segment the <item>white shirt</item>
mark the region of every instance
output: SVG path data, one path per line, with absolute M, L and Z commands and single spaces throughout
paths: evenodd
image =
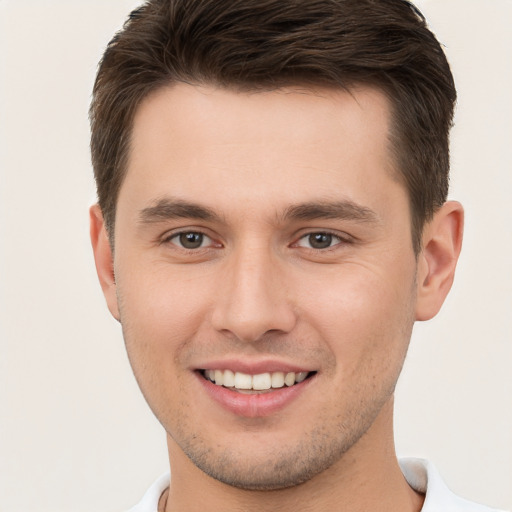
M 421 512 L 505 512 L 474 503 L 458 497 L 450 491 L 433 465 L 425 459 L 406 458 L 399 461 L 403 473 L 410 486 L 417 491 L 425 494 L 425 501 Z M 156 480 L 146 493 L 140 502 L 127 512 L 157 512 L 158 502 L 160 497 L 169 484 L 170 474 L 166 473 Z
M 412 488 L 421 493 L 425 493 L 425 500 L 421 512 L 507 512 L 474 503 L 459 497 L 452 493 L 446 485 L 434 465 L 428 461 L 423 459 L 409 458 L 399 460 L 401 469 L 407 481 Z

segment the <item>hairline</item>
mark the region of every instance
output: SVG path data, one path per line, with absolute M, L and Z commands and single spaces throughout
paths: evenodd
M 415 255 L 418 256 L 421 250 L 421 235 L 423 227 L 431 219 L 427 217 L 420 223 L 414 213 L 413 197 L 405 179 L 406 171 L 400 161 L 400 156 L 404 150 L 401 146 L 398 111 L 396 101 L 388 87 L 378 80 L 355 80 L 337 84 L 321 80 L 283 81 L 274 87 L 267 86 L 256 83 L 223 83 L 213 80 L 187 80 L 180 78 L 175 78 L 164 81 L 154 83 L 144 91 L 133 105 L 127 121 L 123 144 L 124 148 L 120 151 L 121 159 L 116 163 L 119 179 L 115 191 L 115 197 L 110 199 L 108 205 L 112 207 L 106 220 L 106 229 L 111 247 L 113 252 L 115 247 L 115 227 L 119 195 L 127 174 L 133 145 L 132 140 L 135 119 L 143 103 L 163 90 L 172 88 L 180 84 L 189 85 L 193 87 L 210 87 L 229 92 L 254 94 L 277 91 L 282 91 L 287 89 L 309 93 L 320 90 L 331 91 L 345 91 L 351 95 L 360 88 L 370 88 L 383 94 L 387 101 L 388 111 L 388 118 L 387 149 L 389 157 L 389 163 L 385 170 L 394 181 L 403 187 L 408 196 L 409 217 L 411 225 L 411 242 Z

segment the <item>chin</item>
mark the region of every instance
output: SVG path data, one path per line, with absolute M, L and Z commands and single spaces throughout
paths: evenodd
M 236 450 L 235 445 L 204 449 L 204 440 L 192 435 L 181 448 L 190 461 L 204 473 L 222 483 L 239 489 L 257 491 L 279 490 L 294 487 L 305 483 L 341 461 L 346 453 L 356 444 L 369 428 L 372 422 L 361 422 L 357 427 L 347 430 L 341 427 L 335 431 L 317 426 L 313 431 L 303 434 L 295 444 L 280 442 L 265 443 L 263 439 L 255 446 L 251 447 L 246 443 L 238 443 L 242 448 Z

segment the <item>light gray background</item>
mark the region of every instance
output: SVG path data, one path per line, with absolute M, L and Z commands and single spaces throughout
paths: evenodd
M 127 362 L 119 325 L 109 317 L 95 274 L 89 243 L 87 209 L 95 197 L 88 151 L 87 111 L 96 65 L 108 40 L 137 2 L 133 0 L 0 0 L 0 503 L 0 511 L 120 511 L 136 503 L 151 481 L 167 468 L 165 436 L 140 396 Z M 463 201 L 468 216 L 465 242 L 455 286 L 441 314 L 431 322 L 417 325 L 397 396 L 397 442 L 399 454 L 427 456 L 436 463 L 452 489 L 472 499 L 503 508 L 512 508 L 512 109 L 512 0 L 425 0 L 419 3 L 445 47 L 459 87 L 459 105 L 452 139 L 453 171 L 451 197 Z

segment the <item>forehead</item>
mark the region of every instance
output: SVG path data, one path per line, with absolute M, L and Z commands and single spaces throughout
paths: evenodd
M 188 136 L 191 129 L 198 140 L 204 135 L 211 137 L 210 128 L 214 125 L 222 129 L 217 131 L 218 143 L 223 138 L 233 143 L 240 142 L 245 136 L 273 138 L 276 134 L 285 135 L 290 144 L 301 139 L 313 142 L 318 139 L 324 140 L 331 131 L 333 136 L 344 135 L 345 139 L 356 139 L 363 143 L 362 137 L 371 137 L 370 143 L 385 142 L 389 131 L 390 105 L 386 95 L 376 88 L 360 86 L 349 91 L 329 88 L 308 89 L 295 87 L 259 92 L 240 92 L 208 86 L 195 86 L 179 83 L 156 90 L 143 100 L 137 109 L 133 125 L 132 142 L 148 147 L 158 134 L 170 134 Z
M 127 174 L 120 193 L 120 201 L 131 190 L 151 201 L 169 193 L 187 200 L 200 199 L 211 206 L 235 206 L 236 198 L 228 192 L 234 190 L 246 205 L 258 202 L 273 207 L 277 194 L 283 201 L 296 202 L 322 198 L 337 199 L 342 195 L 359 202 L 366 196 L 377 195 L 383 184 L 391 181 L 394 174 L 389 142 L 390 107 L 386 96 L 376 89 L 363 87 L 349 91 L 326 89 L 307 90 L 295 88 L 253 93 L 240 93 L 217 88 L 177 84 L 157 91 L 144 100 L 135 114 Z

